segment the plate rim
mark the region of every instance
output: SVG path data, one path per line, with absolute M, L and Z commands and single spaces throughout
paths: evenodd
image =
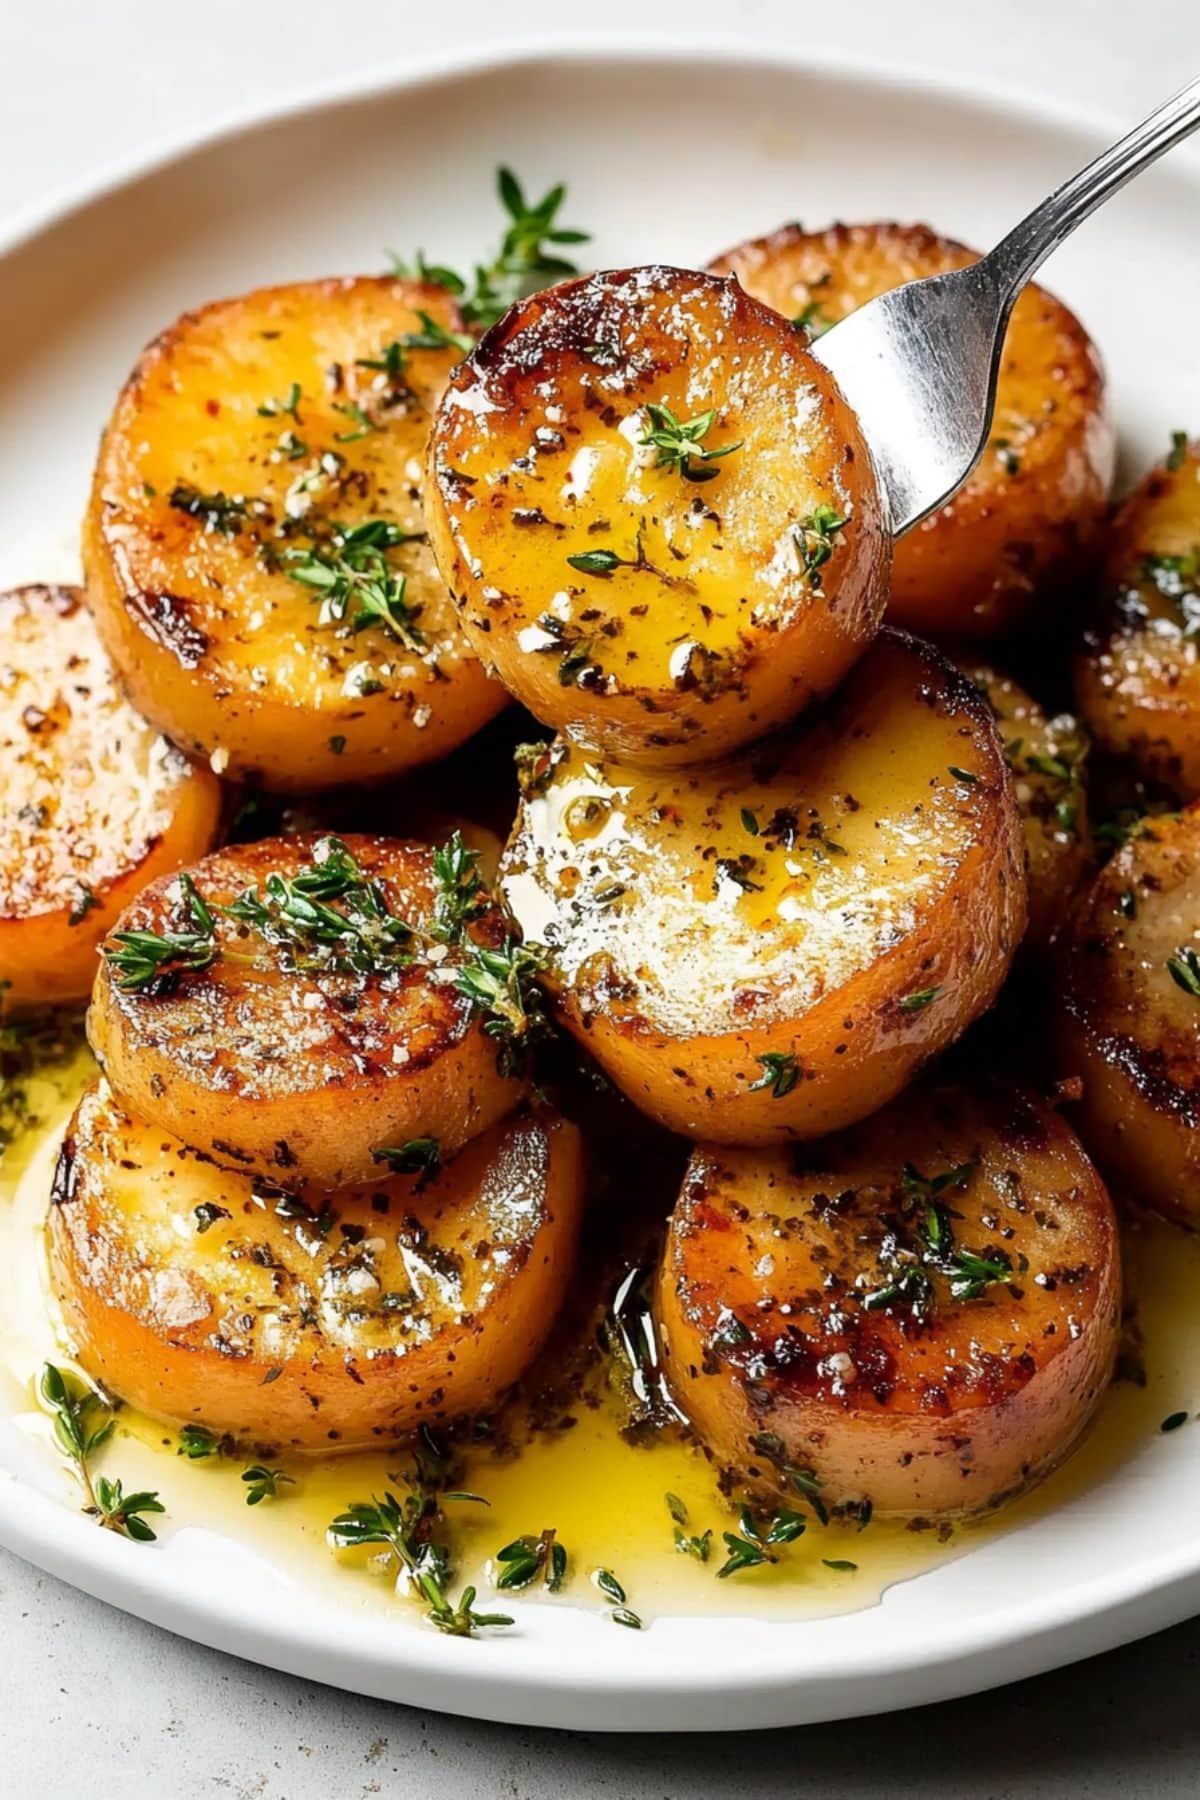
M 71 1585 L 184 1637 L 303 1677 L 463 1716 L 591 1730 L 752 1730 L 806 1719 L 850 1717 L 948 1698 L 1042 1671 L 1176 1622 L 1200 1608 L 1200 1545 L 1156 1552 L 1131 1567 L 1105 1568 L 1065 1589 L 1052 1585 L 985 1614 L 943 1620 L 932 1656 L 918 1634 L 873 1656 L 859 1643 L 825 1650 L 822 1670 L 789 1668 L 786 1652 L 771 1680 L 755 1664 L 752 1705 L 743 1677 L 716 1662 L 705 1672 L 662 1664 L 639 1670 L 626 1642 L 620 1655 L 594 1659 L 580 1678 L 565 1661 L 539 1675 L 475 1645 L 478 1662 L 463 1663 L 458 1644 L 421 1629 L 359 1630 L 352 1614 L 320 1604 L 312 1618 L 336 1620 L 354 1644 L 297 1634 L 231 1589 L 216 1602 L 168 1561 L 129 1559 L 129 1548 L 5 1468 L 0 1468 L 0 1543 Z M 208 151 L 288 122 L 473 77 L 594 62 L 736 68 L 832 78 L 890 93 L 986 112 L 994 118 L 1102 143 L 1122 128 L 1113 115 L 988 81 L 953 79 L 916 66 L 886 68 L 868 58 L 709 31 L 683 41 L 675 33 L 566 32 L 549 44 L 530 36 L 432 53 L 307 85 L 281 101 L 258 101 L 109 164 L 0 221 L 0 265 L 101 202 Z M 1200 194 L 1200 165 L 1185 154 L 1175 165 L 1176 176 Z M 1064 1641 L 1087 1631 L 1087 1648 Z M 782 1633 L 796 1621 L 770 1621 Z M 1019 1669 L 1004 1662 L 1019 1649 Z

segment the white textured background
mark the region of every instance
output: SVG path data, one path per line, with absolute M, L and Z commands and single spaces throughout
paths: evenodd
M 354 1800 L 375 1795 L 520 1800 L 683 1800 L 922 1795 L 930 1800 L 1001 1800 L 1007 1796 L 1194 1796 L 1200 1788 L 1200 1623 L 1004 1692 L 899 1717 L 747 1738 L 667 1739 L 566 1737 L 427 1716 L 307 1685 L 189 1645 L 103 1607 L 0 1553 L 0 1795 L 6 1800 L 140 1800 L 232 1795 L 238 1800 Z M 0 228 L 105 169 L 347 76 L 482 42 L 547 42 L 594 24 L 608 34 L 737 32 L 757 44 L 789 43 L 892 67 L 999 85 L 1131 121 L 1200 67 L 1200 0 L 793 0 L 695 0 L 654 8 L 644 0 L 610 0 L 594 13 L 544 0 L 458 0 L 440 5 L 404 0 L 210 0 L 184 7 L 139 0 L 0 0 Z M 1200 329 L 1200 218 L 1196 220 L 1197 322 Z

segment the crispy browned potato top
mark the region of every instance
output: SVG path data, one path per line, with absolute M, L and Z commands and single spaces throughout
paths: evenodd
M 458 555 L 479 586 L 464 599 L 467 621 L 481 631 L 518 629 L 522 651 L 559 665 L 559 678 L 597 695 L 670 693 L 674 688 L 730 686 L 759 632 L 781 630 L 818 605 L 837 611 L 841 589 L 857 607 L 865 568 L 879 557 L 878 496 L 857 422 L 801 337 L 731 283 L 695 272 L 653 266 L 593 275 L 535 296 L 499 323 L 452 378 L 440 408 L 432 446 L 432 465 Z M 682 462 L 666 460 L 648 439 L 656 425 L 652 405 L 697 428 Z M 825 507 L 839 520 L 824 561 L 813 567 L 811 525 Z M 568 558 L 618 558 L 611 566 L 580 569 Z
M 1076 914 L 1062 968 L 1068 1009 L 1108 1061 L 1117 1065 L 1155 1107 L 1200 1130 L 1200 804 L 1144 822 L 1136 836 L 1107 863 Z
M 852 1404 L 856 1412 L 944 1416 L 995 1403 L 1019 1391 L 1078 1335 L 1111 1281 L 1116 1238 L 1112 1206 L 1074 1136 L 1055 1114 L 1017 1091 L 917 1088 L 870 1121 L 825 1143 L 770 1152 L 699 1147 L 693 1154 L 672 1229 L 667 1276 L 678 1275 L 683 1313 L 701 1331 L 707 1356 L 778 1398 Z M 923 1144 L 919 1165 L 910 1161 L 914 1142 Z
M 738 1030 L 796 1016 L 867 969 L 933 913 L 978 842 L 1011 804 L 1001 750 L 986 700 L 972 684 L 918 641 L 884 631 L 831 704 L 788 733 L 725 763 L 664 773 L 600 759 L 561 740 L 526 768 L 523 808 L 502 865 L 502 891 L 525 936 L 548 946 L 550 979 L 586 1017 L 595 1014 L 679 1036 Z M 905 1014 L 896 1014 L 896 1031 L 911 1029 Z
M 210 916 L 215 955 L 201 968 L 189 968 L 185 959 L 167 964 L 161 977 L 129 987 L 112 955 L 119 942 L 110 936 L 101 977 L 108 1027 L 124 1034 L 126 1057 L 143 1050 L 169 1051 L 174 1069 L 207 1091 L 263 1100 L 410 1078 L 466 1036 L 475 1015 L 471 1000 L 456 986 L 463 963 L 463 946 L 438 942 L 426 935 L 435 922 L 437 891 L 431 846 L 358 835 L 342 840 L 302 835 L 227 848 L 201 861 L 188 877 Z M 248 891 L 270 899 L 270 883 L 327 866 L 341 844 L 375 888 L 383 911 L 412 930 L 397 935 L 398 955 L 388 952 L 385 927 L 365 924 L 366 944 L 382 947 L 378 965 L 364 973 L 345 966 L 345 944 L 297 949 L 279 941 L 276 931 L 231 917 L 223 910 Z M 188 934 L 196 930 L 196 910 L 180 877 L 154 882 L 125 913 L 119 925 L 123 933 Z M 505 923 L 494 902 L 482 895 L 479 913 L 465 927 L 471 940 L 492 947 L 504 942 Z
M 208 773 L 201 775 L 123 700 L 78 589 L 31 586 L 0 595 L 0 748 L 4 772 L 0 795 L 0 917 L 17 920 L 70 907 L 83 918 L 108 887 L 142 865 L 175 820 L 183 787 L 191 780 L 216 787 Z
M 469 655 L 424 538 L 421 502 L 424 456 L 432 410 L 462 349 L 453 343 L 404 349 L 405 341 L 425 334 L 422 311 L 447 332 L 462 329 L 455 304 L 440 287 L 380 277 L 296 283 L 217 303 L 184 317 L 150 345 L 122 393 L 102 446 L 95 480 L 104 544 L 142 631 L 186 669 L 226 670 L 233 690 L 261 685 L 303 707 L 342 713 L 348 697 L 379 708 L 420 680 L 433 704 L 438 667 Z M 306 553 L 336 549 L 336 530 L 376 520 L 395 526 L 406 540 L 385 550 L 387 567 L 408 579 L 403 604 L 418 634 L 397 634 L 378 616 L 360 615 L 357 600 L 340 617 L 327 589 L 294 580 Z
M 748 290 L 816 337 L 875 296 L 905 283 L 977 262 L 979 253 L 924 226 L 885 222 L 859 225 L 836 223 L 824 231 L 810 233 L 793 223 L 720 256 L 709 266 L 721 274 L 734 274 Z M 1060 455 L 1056 435 L 1069 420 L 1098 407 L 1103 380 L 1096 352 L 1074 315 L 1043 287 L 1030 283 L 1016 300 L 1000 370 L 992 429 L 981 462 L 959 493 L 985 493 L 1003 485 L 1003 476 L 1020 472 L 1028 483 L 1046 458 Z
M 128 1118 L 102 1081 L 83 1098 L 62 1149 L 51 1204 L 66 1211 L 69 1229 L 89 1244 L 89 1278 L 106 1299 L 161 1335 L 271 1367 L 330 1348 L 364 1359 L 405 1356 L 447 1329 L 470 1326 L 519 1274 L 546 1219 L 552 1119 L 522 1114 L 484 1133 L 434 1176 L 385 1174 L 368 1187 L 343 1190 L 307 1203 L 286 1190 L 217 1166 L 156 1128 Z M 212 1417 L 220 1418 L 220 1397 L 214 1390 Z

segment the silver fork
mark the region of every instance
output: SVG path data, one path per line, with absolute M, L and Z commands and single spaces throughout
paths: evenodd
M 969 476 L 988 440 L 1005 329 L 1016 297 L 1045 259 L 1078 225 L 1119 188 L 1200 125 L 1200 82 L 1197 78 L 1052 194 L 980 261 L 963 269 L 907 283 L 869 302 L 826 333 L 814 344 L 814 355 L 829 368 L 859 418 L 883 482 L 893 532 L 899 536 L 945 500 Z

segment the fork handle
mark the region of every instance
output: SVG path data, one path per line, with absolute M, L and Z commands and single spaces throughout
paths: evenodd
M 1139 172 L 1200 126 L 1200 78 L 1194 79 L 1152 113 L 1144 121 L 1071 178 L 1023 220 L 984 259 L 998 291 L 1009 304 L 1050 253 L 1062 243 L 1086 217 Z

